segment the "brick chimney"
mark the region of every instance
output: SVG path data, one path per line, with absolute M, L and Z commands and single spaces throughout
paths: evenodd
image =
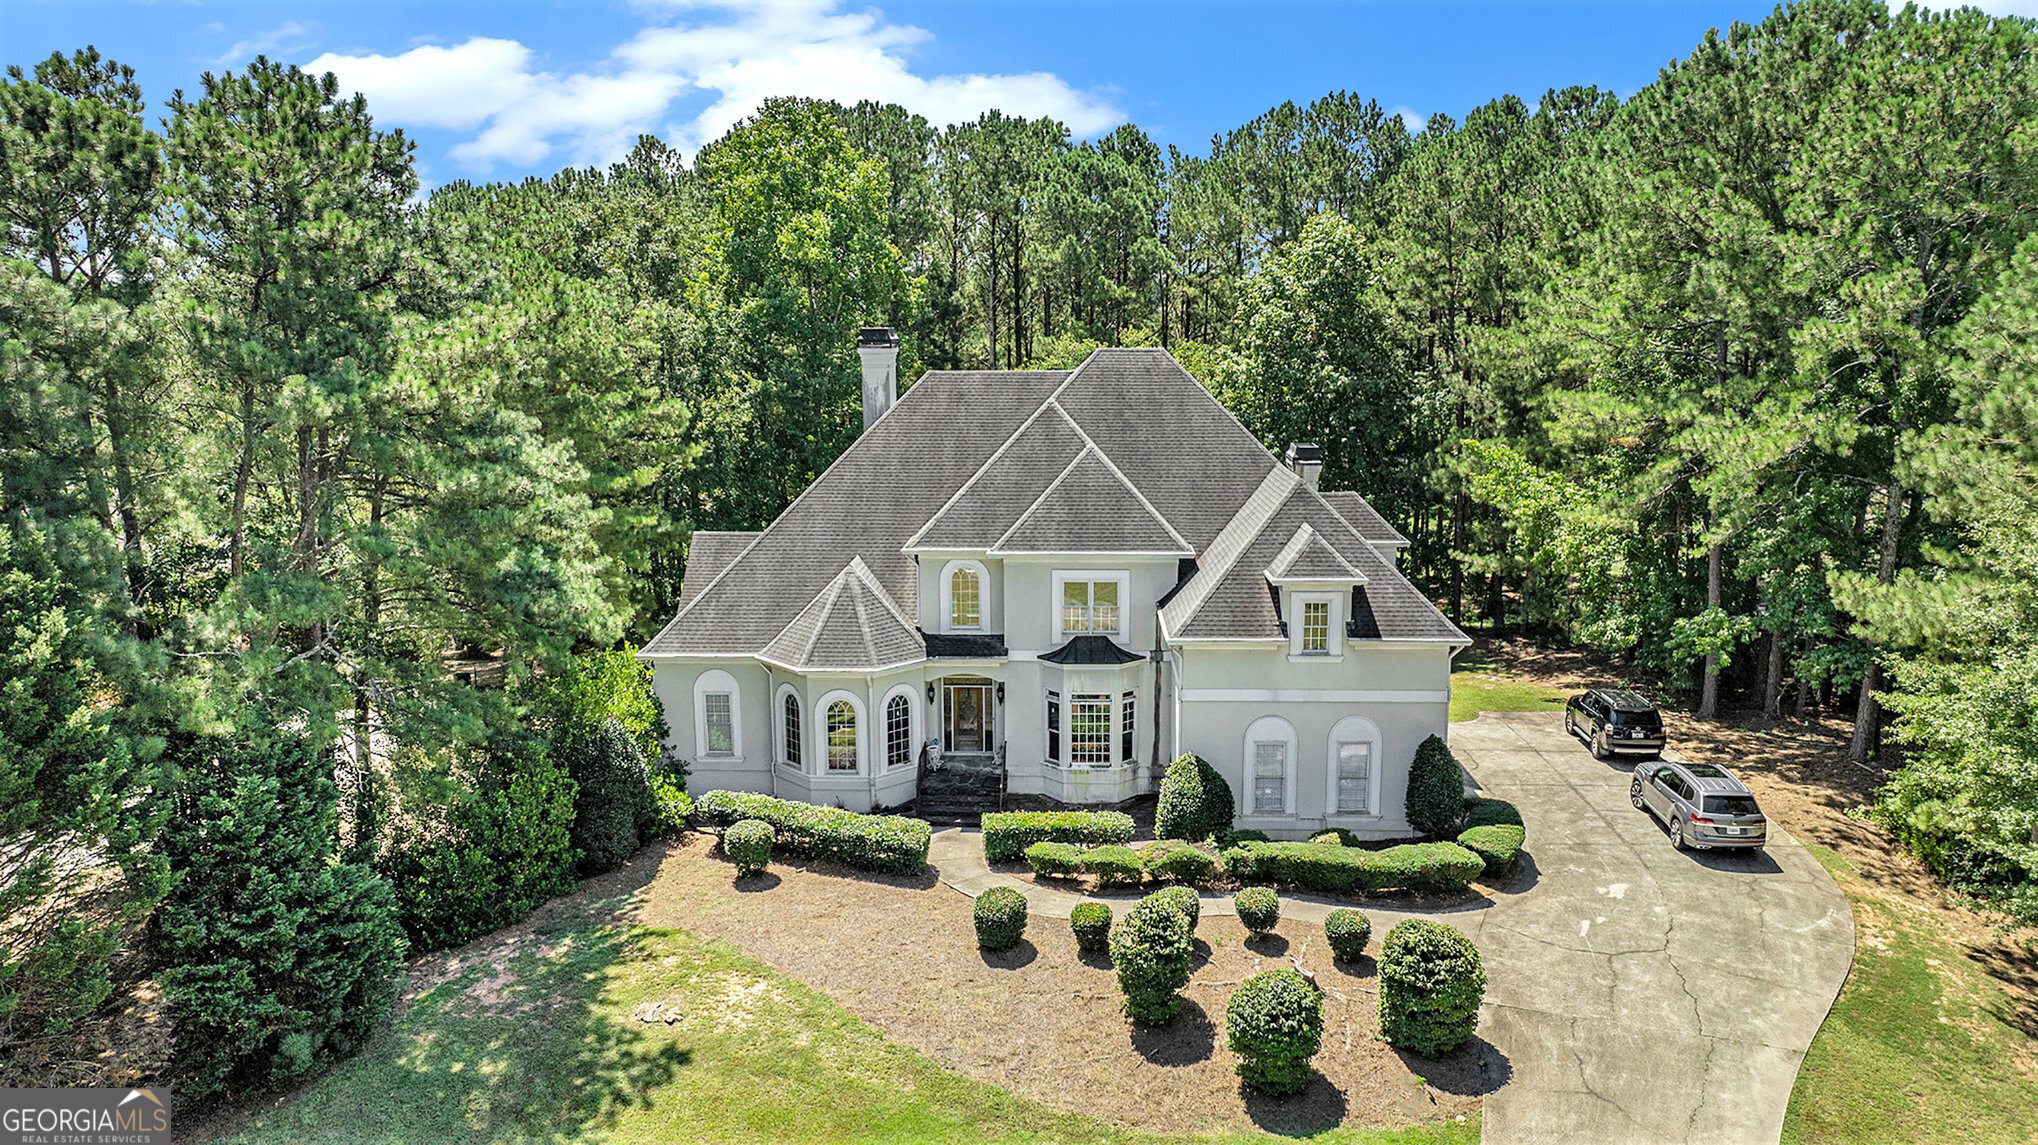
M 1296 442 L 1289 446 L 1286 455 L 1287 464 L 1299 475 L 1305 485 L 1312 489 L 1318 489 L 1322 464 L 1320 447 L 1316 443 Z
M 897 393 L 897 362 L 899 342 L 895 329 L 888 327 L 865 327 L 858 330 L 857 346 L 862 366 L 862 394 L 863 424 L 866 431 L 893 406 Z

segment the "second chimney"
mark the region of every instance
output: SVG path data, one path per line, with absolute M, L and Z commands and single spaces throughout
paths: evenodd
M 1318 489 L 1322 463 L 1320 447 L 1316 443 L 1296 442 L 1289 446 L 1286 455 L 1286 462 L 1300 477 L 1305 485 L 1312 489 Z
M 857 343 L 862 369 L 862 394 L 863 424 L 866 431 L 890 409 L 897 395 L 897 361 L 899 342 L 895 329 L 888 327 L 865 327 L 859 329 Z

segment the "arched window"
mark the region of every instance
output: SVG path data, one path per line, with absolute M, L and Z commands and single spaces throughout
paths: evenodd
M 902 768 L 911 765 L 913 752 L 911 721 L 912 700 L 909 694 L 895 692 L 887 701 L 885 709 L 886 733 L 886 765 L 888 770 Z
M 964 630 L 981 629 L 983 622 L 983 593 L 986 581 L 986 571 L 981 563 L 971 560 L 950 561 L 945 567 L 942 593 L 949 630 Z
M 1295 814 L 1296 737 L 1293 727 L 1283 718 L 1268 716 L 1254 721 L 1247 730 L 1244 757 L 1250 814 L 1256 816 L 1283 816 Z
M 801 707 L 797 694 L 789 690 L 784 694 L 782 726 L 784 763 L 796 768 L 802 765 Z
M 829 705 L 826 711 L 827 737 L 827 770 L 832 773 L 855 772 L 858 768 L 857 723 L 855 707 L 848 700 L 837 700 Z
M 1331 731 L 1328 755 L 1332 771 L 1331 784 L 1332 813 L 1337 815 L 1372 816 L 1380 814 L 1378 805 L 1379 759 L 1381 748 L 1381 732 L 1373 722 L 1361 716 L 1349 716 L 1339 721 Z
M 725 759 L 743 756 L 741 728 L 741 695 L 736 680 L 726 671 L 710 670 L 698 675 L 693 686 L 696 754 L 701 758 Z

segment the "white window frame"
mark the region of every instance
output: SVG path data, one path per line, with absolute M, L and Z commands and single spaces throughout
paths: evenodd
M 941 571 L 939 632 L 979 632 L 989 629 L 990 579 L 987 568 L 983 562 L 971 559 L 957 559 L 946 562 Z M 974 572 L 978 579 L 978 624 L 972 626 L 956 625 L 953 620 L 953 579 L 956 572 L 967 569 Z
M 1244 762 L 1243 789 L 1249 805 L 1245 817 L 1260 819 L 1284 819 L 1297 817 L 1296 801 L 1297 775 L 1299 768 L 1298 741 L 1293 724 L 1280 716 L 1263 716 L 1253 721 L 1246 731 L 1242 756 Z M 1278 812 L 1261 812 L 1256 800 L 1258 744 L 1277 742 L 1286 744 L 1283 810 Z
M 740 763 L 744 757 L 742 731 L 741 694 L 736 679 L 729 673 L 718 668 L 699 673 L 692 688 L 696 759 Z M 706 699 L 710 694 L 727 694 L 730 702 L 731 752 L 712 755 L 708 750 Z
M 1372 820 L 1381 818 L 1382 760 L 1382 733 L 1374 721 L 1362 716 L 1347 716 L 1334 725 L 1328 738 L 1327 749 L 1327 814 L 1335 818 Z M 1369 743 L 1369 775 L 1368 808 L 1365 812 L 1342 811 L 1338 806 L 1340 755 L 1341 744 Z
M 915 763 L 922 737 L 917 734 L 921 718 L 919 711 L 919 690 L 914 684 L 899 684 L 887 692 L 880 707 L 883 725 L 885 770 L 888 772 L 912 767 Z M 901 698 L 905 699 L 907 715 L 907 757 L 904 764 L 895 769 L 890 757 L 890 713 L 893 702 Z
M 1137 736 L 1136 718 L 1137 706 L 1137 689 L 1123 691 L 1118 700 L 1119 705 L 1115 726 L 1118 733 L 1119 763 L 1130 766 L 1134 761 Z
M 1065 724 L 1063 732 L 1067 747 L 1067 766 L 1073 769 L 1096 770 L 1112 767 L 1116 760 L 1118 741 L 1117 712 L 1116 697 L 1109 691 L 1099 692 L 1074 692 L 1067 696 Z M 1098 742 L 1102 749 L 1101 758 L 1078 760 L 1077 755 L 1077 724 L 1080 709 L 1096 707 L 1100 700 L 1103 710 L 1102 737 Z
M 1045 692 L 1043 709 L 1044 719 L 1044 751 L 1049 762 L 1058 766 L 1065 766 L 1061 752 L 1066 746 L 1066 711 L 1063 705 L 1063 697 L 1059 690 L 1049 688 Z
M 870 737 L 864 733 L 869 726 L 863 702 L 853 692 L 837 689 L 824 694 L 813 706 L 819 748 L 811 772 L 814 776 L 841 779 L 869 774 Z M 856 766 L 854 770 L 833 770 L 830 766 L 832 755 L 828 729 L 829 712 L 837 702 L 846 702 L 851 708 L 856 736 Z
M 1061 644 L 1073 635 L 1102 635 L 1121 641 L 1128 629 L 1127 625 L 1130 596 L 1130 573 L 1126 570 L 1056 570 L 1052 576 L 1050 604 L 1055 644 Z M 1102 583 L 1111 581 L 1117 585 L 1117 627 L 1110 631 L 1087 630 L 1079 632 L 1068 631 L 1064 625 L 1063 589 L 1068 582 Z
M 772 754 L 778 764 L 804 771 L 806 762 L 811 756 L 809 749 L 810 712 L 804 697 L 798 688 L 789 683 L 780 686 L 774 698 L 772 720 L 774 739 Z M 795 760 L 788 758 L 785 749 L 788 737 L 785 722 L 786 700 L 789 696 L 798 703 L 800 724 L 798 743 L 801 759 Z
M 1341 658 L 1343 651 L 1344 622 L 1342 601 L 1345 595 L 1333 592 L 1305 592 L 1298 591 L 1290 593 L 1290 657 L 1317 660 L 1336 660 Z M 1327 649 L 1319 651 L 1305 651 L 1303 645 L 1303 614 L 1307 604 L 1326 604 L 1328 617 Z

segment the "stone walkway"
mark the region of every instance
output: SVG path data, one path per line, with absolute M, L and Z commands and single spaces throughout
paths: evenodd
M 1776 1142 L 1801 1059 L 1851 967 L 1854 940 L 1850 908 L 1823 868 L 1779 827 L 1761 854 L 1673 851 L 1660 824 L 1628 803 L 1629 763 L 1594 761 L 1550 713 L 1490 714 L 1452 727 L 1452 748 L 1484 789 L 1518 804 L 1528 828 L 1528 850 L 1510 883 L 1471 905 L 1423 914 L 1463 929 L 1481 948 L 1489 981 L 1479 1034 L 1508 1065 L 1510 1081 L 1485 1099 L 1484 1136 L 1490 1142 Z M 1022 889 L 1034 914 L 1062 919 L 1086 896 L 992 872 L 983 861 L 979 833 L 951 829 L 935 835 L 929 856 L 943 883 L 971 897 L 996 884 Z M 1338 902 L 1283 893 L 1283 919 L 1319 923 Z M 1413 913 L 1364 904 L 1377 936 Z M 1204 914 L 1235 914 L 1230 897 L 1204 895 Z M 1140 896 L 1125 892 L 1092 896 L 1117 907 Z

